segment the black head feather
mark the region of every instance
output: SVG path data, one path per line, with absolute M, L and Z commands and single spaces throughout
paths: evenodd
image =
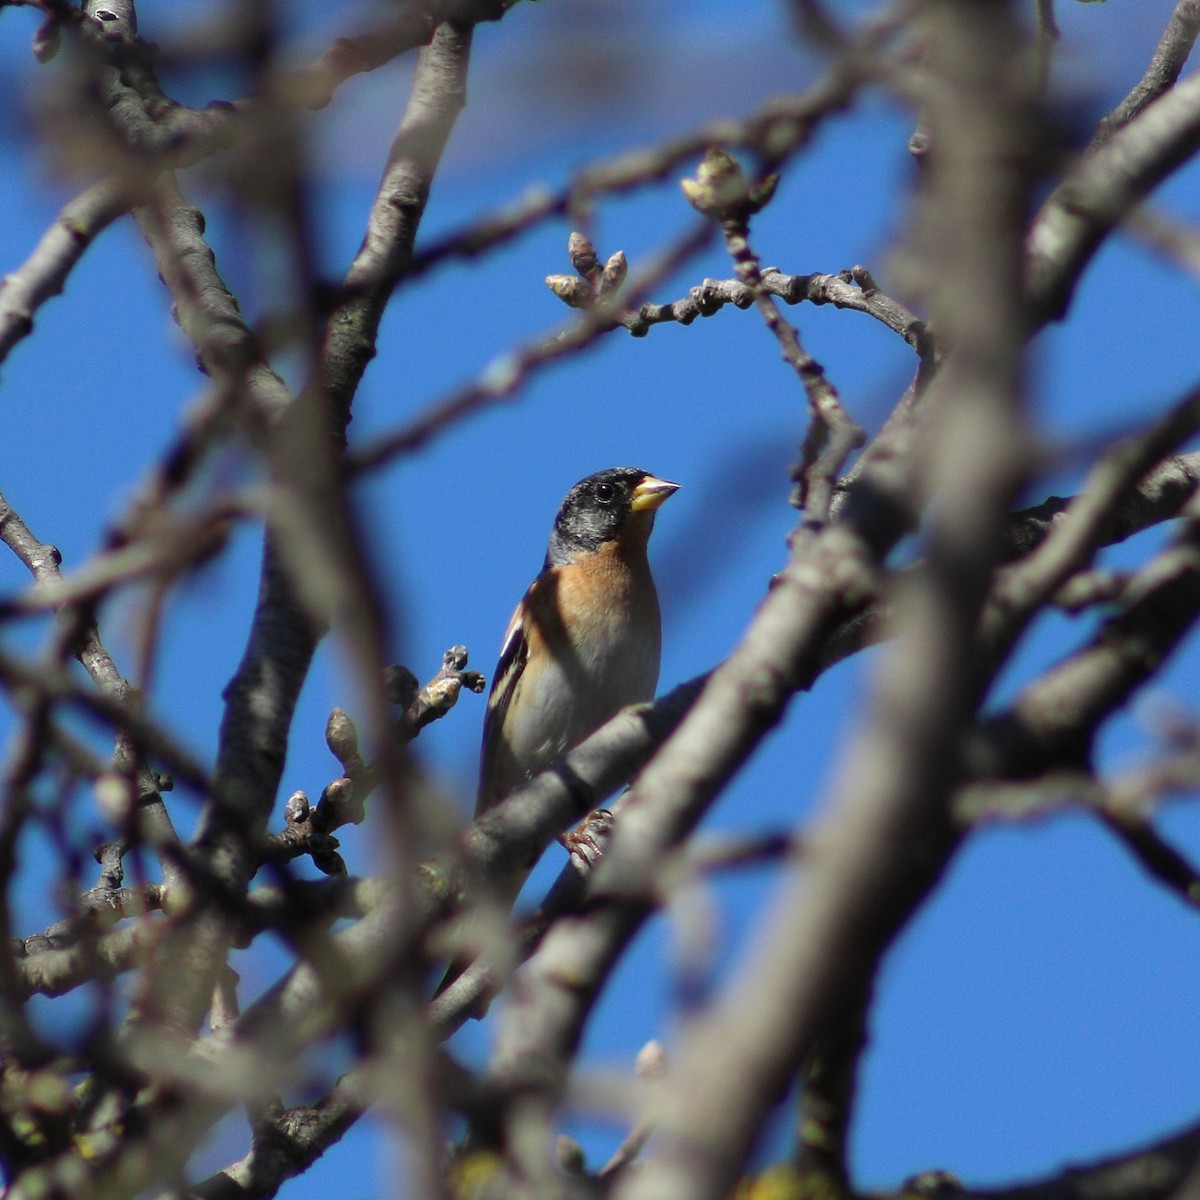
M 652 474 L 639 468 L 619 467 L 605 470 L 587 477 L 572 487 L 562 502 L 551 534 L 545 565 L 549 567 L 569 562 L 579 554 L 596 550 L 604 543 L 617 539 L 635 519 L 644 523 L 647 534 L 655 510 L 678 486 L 655 478 Z

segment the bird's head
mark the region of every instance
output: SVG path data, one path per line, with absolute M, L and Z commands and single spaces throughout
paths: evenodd
M 551 536 L 546 561 L 547 566 L 561 565 L 582 552 L 595 551 L 608 542 L 628 541 L 632 544 L 644 544 L 652 528 L 655 511 L 678 489 L 679 485 L 659 478 L 640 468 L 618 467 L 598 472 L 585 478 L 571 488 L 559 509 Z

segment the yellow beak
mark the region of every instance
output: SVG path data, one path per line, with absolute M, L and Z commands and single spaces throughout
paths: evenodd
M 658 509 L 681 485 L 651 476 L 647 476 L 633 490 L 631 500 L 631 510 L 635 512 L 652 511 Z

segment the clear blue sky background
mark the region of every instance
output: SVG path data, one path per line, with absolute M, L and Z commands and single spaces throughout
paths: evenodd
M 1200 920 L 1154 884 L 1091 821 L 1066 818 L 978 834 L 885 964 L 854 1133 L 853 1164 L 862 1185 L 892 1186 L 917 1169 L 942 1165 L 976 1186 L 1029 1177 L 1147 1140 L 1196 1118 L 1200 1044 Z M 488 673 L 511 607 L 540 564 L 553 512 L 569 484 L 602 466 L 636 463 L 684 485 L 661 514 L 653 548 L 665 616 L 664 689 L 713 666 L 735 643 L 785 552 L 787 465 L 805 429 L 804 400 L 754 313 L 729 310 L 689 328 L 662 326 L 640 341 L 616 333 L 597 350 L 541 375 L 514 401 L 466 422 L 363 488 L 364 510 L 395 618 L 394 657 L 428 677 L 446 647 L 461 641 Z M 446 231 L 537 183 L 562 184 L 579 165 L 752 107 L 811 78 L 814 67 L 790 47 L 781 5 L 761 0 L 647 3 L 546 0 L 477 31 L 470 97 L 431 199 L 423 235 Z M 203 385 L 134 225 L 126 220 L 104 234 L 3 370 L 0 489 L 42 538 L 58 544 L 68 569 L 86 560 Z M 1199 293 L 1134 245 L 1118 239 L 1090 270 L 1067 325 L 1044 333 L 1030 356 L 1036 426 L 1055 447 L 1114 427 L 1196 382 Z M 355 408 L 354 439 L 390 428 L 487 366 L 494 355 L 566 318 L 541 278 L 566 270 L 566 226 L 548 226 L 486 261 L 452 267 L 395 298 Z M 871 95 L 824 130 L 755 230 L 762 260 L 791 272 L 830 271 L 865 262 L 887 286 L 890 244 L 908 204 L 910 118 Z M 240 654 L 257 578 L 257 538 L 248 530 L 172 609 L 152 700 L 155 713 L 200 755 L 213 754 L 224 686 Z M 875 659 L 869 654 L 838 668 L 805 696 L 710 815 L 711 831 L 790 828 L 822 804 Z M 336 278 L 356 249 L 384 155 L 406 93 L 407 64 L 350 82 L 312 123 L 324 268 Z M 26 139 L 42 76 L 27 53 L 34 15 L 6 8 L 0 21 L 0 271 L 21 263 L 70 190 Z M 1081 5 L 1059 3 L 1064 38 L 1056 86 L 1083 113 L 1102 113 L 1138 78 L 1173 5 L 1166 0 Z M 670 981 L 671 928 L 657 921 L 627 956 L 587 1043 L 587 1065 L 626 1073 L 646 1039 L 671 1039 L 680 1019 Z M 792 314 L 857 419 L 876 429 L 905 384 L 912 361 L 902 343 L 862 315 L 806 308 Z M 319 737 L 328 708 L 353 696 L 327 645 L 302 700 L 282 790 L 318 793 L 334 766 Z M 375 1118 L 364 1123 L 290 1194 L 366 1197 L 387 1191 L 395 1160 Z M 633 264 L 691 218 L 673 182 L 600 208 L 599 251 L 626 250 Z M 195 171 L 183 185 L 204 202 L 219 266 L 255 317 L 275 302 L 250 242 Z M 468 808 L 484 701 L 467 696 L 456 713 L 421 737 L 418 750 L 448 791 Z M 1188 651 L 1147 701 L 1121 717 L 1104 739 L 1104 765 L 1119 770 L 1152 752 L 1155 703 L 1194 704 L 1196 652 Z M 714 887 L 713 983 L 729 968 L 776 880 L 766 871 Z M 30 874 L 17 899 L 18 932 L 34 933 L 57 915 L 49 848 L 29 841 Z M 1088 634 L 1088 623 L 1054 619 L 1040 627 L 1003 683 L 1002 696 Z M 144 36 L 166 42 L 202 18 L 206 5 L 144 0 L 139 9 Z M 108 605 L 102 632 L 126 669 L 137 596 Z M 704 276 L 728 277 L 728 262 L 715 250 L 658 290 L 657 299 L 677 298 Z M 1170 211 L 1200 218 L 1200 172 L 1192 167 L 1161 195 Z M 1161 825 L 1190 853 L 1200 856 L 1200 821 L 1190 805 L 1164 812 Z M 371 871 L 377 816 L 343 840 L 352 871 Z M 40 1006 L 48 1036 L 70 1039 L 79 1002 Z M 592 1122 L 574 1128 L 601 1159 L 620 1137 L 620 1127 Z M 206 79 L 165 81 L 192 103 L 229 95 Z M 335 28 L 327 6 L 303 3 L 296 18 L 309 31 Z M 241 963 L 248 995 L 268 983 L 275 960 Z M 0 557 L 0 591 L 24 587 L 23 568 Z M 1067 470 L 1032 490 L 1031 501 L 1078 482 Z M 237 1152 L 233 1135 L 204 1160 L 215 1167 Z M 459 1050 L 480 1054 L 487 1030 L 470 1030 Z M 173 800 L 182 829 L 195 818 L 190 799 Z M 101 830 L 100 817 L 80 807 L 79 831 Z M 297 57 L 325 43 L 299 36 Z

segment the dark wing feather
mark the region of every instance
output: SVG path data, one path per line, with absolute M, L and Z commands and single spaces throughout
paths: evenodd
M 517 691 L 529 656 L 529 643 L 523 620 L 525 606 L 523 601 L 514 612 L 503 642 L 486 710 L 482 743 L 479 786 L 475 813 L 476 817 L 503 797 L 503 790 L 512 785 L 503 778 L 508 772 L 504 770 L 510 751 L 503 737 L 506 715 Z

